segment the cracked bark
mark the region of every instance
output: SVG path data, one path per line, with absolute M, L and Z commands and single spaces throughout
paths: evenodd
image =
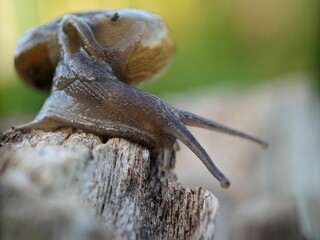
M 92 134 L 84 133 L 67 128 L 52 132 L 46 132 L 35 130 L 30 132 L 8 131 L 0 136 L 0 226 L 1 238 L 6 239 L 184 239 L 212 239 L 215 227 L 214 222 L 218 205 L 217 199 L 209 192 L 200 188 L 193 190 L 184 188 L 179 184 L 173 171 L 175 159 L 172 159 L 170 169 L 166 174 L 161 169 L 161 158 L 155 153 L 150 153 L 147 149 L 123 139 L 110 139 L 105 143 L 98 137 Z

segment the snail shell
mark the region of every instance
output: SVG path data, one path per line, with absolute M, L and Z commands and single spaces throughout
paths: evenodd
M 157 97 L 140 90 L 132 86 L 153 78 L 166 68 L 171 61 L 174 50 L 174 45 L 170 32 L 160 17 L 143 11 L 135 10 L 124 10 L 119 12 L 109 11 L 91 12 L 68 15 L 58 20 L 31 31 L 20 43 L 16 57 L 16 67 L 18 72 L 28 83 L 45 90 L 51 87 L 51 92 L 43 107 L 33 122 L 19 128 L 29 128 L 51 129 L 63 126 L 73 126 L 103 136 L 126 138 L 155 150 L 163 152 L 163 168 L 167 169 L 175 141 L 178 139 L 192 150 L 208 169 L 220 182 L 223 187 L 229 187 L 229 181 L 216 166 L 210 157 L 186 127 L 186 125 L 195 126 L 239 136 L 263 145 L 267 145 L 264 141 L 188 112 L 174 108 Z M 52 51 L 48 46 L 54 47 Z M 52 80 L 49 78 L 53 74 Z
M 110 10 L 103 10 L 73 14 L 90 27 L 95 41 L 104 49 L 105 55 L 103 60 L 110 64 L 115 75 L 118 79 L 127 83 L 127 84 L 136 86 L 144 82 L 152 80 L 158 77 L 170 64 L 175 52 L 174 42 L 171 31 L 160 16 L 141 10 L 122 10 L 118 11 Z M 31 30 L 24 35 L 19 42 L 15 56 L 15 68 L 20 77 L 28 84 L 41 90 L 48 91 L 51 89 L 53 76 L 58 63 L 61 60 L 63 52 L 58 39 L 58 32 L 61 31 L 61 23 L 63 18 L 61 18 Z M 76 38 L 74 42 L 75 49 L 81 45 L 76 46 Z

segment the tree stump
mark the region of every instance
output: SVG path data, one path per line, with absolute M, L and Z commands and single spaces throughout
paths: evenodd
M 64 128 L 51 133 L 33 129 L 29 132 L 23 132 L 11 130 L 0 135 L 0 227 L 1 239 L 213 239 L 218 202 L 214 195 L 207 191 L 200 188 L 193 190 L 183 187 L 176 181 L 176 177 L 173 171 L 175 161 L 173 157 L 169 172 L 162 172 L 161 167 L 162 157 L 137 144 L 121 139 L 113 138 L 106 141 L 92 134 L 82 132 L 69 128 Z

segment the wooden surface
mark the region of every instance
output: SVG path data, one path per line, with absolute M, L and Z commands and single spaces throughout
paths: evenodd
M 98 137 L 94 135 L 75 131 L 67 128 L 54 132 L 33 131 L 24 133 L 12 130 L 0 135 L 0 215 L 1 239 L 213 239 L 215 224 L 215 218 L 218 206 L 218 202 L 214 195 L 200 188 L 193 190 L 183 188 L 177 181 L 173 169 L 175 162 L 172 158 L 170 172 L 164 173 L 161 169 L 161 160 L 155 153 L 151 154 L 148 150 L 138 145 L 122 139 L 110 139 L 105 143 Z

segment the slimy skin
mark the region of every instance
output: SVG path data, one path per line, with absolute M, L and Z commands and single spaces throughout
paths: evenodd
M 45 86 L 40 89 L 51 89 L 50 95 L 34 121 L 18 128 L 54 129 L 63 126 L 72 126 L 102 136 L 125 138 L 157 151 L 163 151 L 163 168 L 167 170 L 174 144 L 178 139 L 194 152 L 207 168 L 220 182 L 222 187 L 228 187 L 231 183 L 216 166 L 204 149 L 186 127 L 186 125 L 196 126 L 226 133 L 241 137 L 263 145 L 268 145 L 264 141 L 183 110 L 176 109 L 155 96 L 133 87 L 143 82 L 154 78 L 169 65 L 174 53 L 174 45 L 171 34 L 163 20 L 156 15 L 140 10 L 124 10 L 116 12 L 109 10 L 105 11 L 77 14 L 69 14 L 60 19 L 41 27 L 39 31 L 45 31 L 35 38 L 37 29 L 31 31 L 26 38 L 31 39 L 36 39 L 33 45 L 23 40 L 18 49 L 16 57 L 16 67 L 19 74 L 30 84 Z M 36 67 L 42 71 L 38 71 L 44 79 L 44 84 L 39 84 L 41 77 L 27 73 Z M 41 59 L 28 64 L 24 62 L 36 52 Z M 57 47 L 51 55 L 49 47 L 44 54 L 41 49 L 47 44 Z M 54 67 L 53 77 L 50 81 L 46 70 Z

